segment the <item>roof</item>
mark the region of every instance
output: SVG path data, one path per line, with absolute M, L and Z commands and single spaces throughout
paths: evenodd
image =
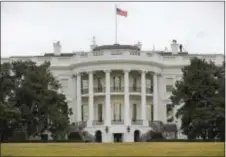
M 164 124 L 163 126 L 163 130 L 166 132 L 176 132 L 177 131 L 177 127 L 176 124 Z
M 70 57 L 76 54 L 74 53 L 62 53 L 58 56 L 63 57 Z M 47 58 L 47 56 L 51 57 L 52 56 L 57 56 L 53 54 L 55 53 L 45 53 L 44 56 L 46 56 Z
M 176 54 L 171 53 L 173 52 L 166 52 L 162 51 L 160 52 L 156 52 L 159 54 L 163 56 L 181 56 L 188 55 L 188 52 L 179 52 Z
M 109 49 L 107 50 L 112 49 L 127 49 L 136 50 L 140 51 L 140 48 L 136 46 L 130 45 L 125 45 L 116 44 L 112 45 L 108 45 L 98 46 L 93 49 L 93 51 L 105 50 Z

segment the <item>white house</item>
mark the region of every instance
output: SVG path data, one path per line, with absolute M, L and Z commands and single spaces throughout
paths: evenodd
M 221 65 L 224 59 L 223 54 L 189 54 L 183 51 L 182 45 L 180 45 L 174 39 L 171 45 L 171 51 L 158 51 L 154 50 L 148 51 L 142 51 L 140 42 L 136 45 L 118 45 L 120 44 L 99 46 L 94 43 L 91 47 L 91 52 L 82 52 L 62 53 L 60 42 L 54 43 L 54 52 L 45 54 L 44 56 L 20 57 L 20 56 L 0 59 L 3 62 L 10 62 L 14 60 L 32 60 L 39 64 L 45 61 L 51 61 L 51 69 L 53 73 L 60 82 L 62 86 L 62 91 L 67 97 L 69 107 L 71 107 L 74 113 L 70 118 L 70 123 L 85 122 L 85 130 L 90 134 L 94 136 L 98 136 L 102 142 L 111 142 L 115 141 L 132 142 L 136 141 L 138 137 L 153 129 L 150 125 L 150 121 L 161 121 L 165 124 L 173 123 L 177 125 L 178 133 L 177 138 L 185 138 L 180 132 L 180 120 L 175 118 L 175 113 L 177 109 L 172 107 L 170 99 L 171 91 L 174 83 L 182 77 L 181 68 L 190 64 L 190 58 L 196 57 L 214 61 L 217 65 Z

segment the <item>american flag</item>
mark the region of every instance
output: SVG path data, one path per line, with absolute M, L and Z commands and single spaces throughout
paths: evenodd
M 128 15 L 127 11 L 122 10 L 118 8 L 116 8 L 116 14 L 126 17 L 127 17 L 127 13 Z

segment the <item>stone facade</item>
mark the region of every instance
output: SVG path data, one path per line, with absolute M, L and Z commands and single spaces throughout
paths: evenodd
M 46 61 L 51 61 L 51 69 L 54 75 L 60 82 L 62 86 L 61 92 L 66 95 L 69 107 L 72 108 L 74 114 L 70 118 L 71 123 L 83 122 L 84 126 L 83 129 L 91 136 L 96 136 L 101 137 L 101 142 L 111 142 L 116 141 L 133 142 L 152 129 L 150 122 L 155 121 L 160 121 L 166 124 L 176 124 L 176 128 L 180 128 L 180 120 L 175 118 L 176 108 L 172 108 L 171 102 L 169 98 L 175 82 L 181 79 L 182 75 L 181 68 L 190 64 L 190 59 L 196 57 L 214 61 L 217 65 L 221 65 L 225 57 L 220 54 L 208 54 L 204 55 L 198 54 L 189 54 L 178 50 L 178 43 L 172 42 L 172 52 L 156 51 L 142 51 L 141 47 L 126 45 L 110 45 L 100 46 L 92 45 L 92 49 L 90 52 L 64 53 L 61 52 L 61 46 L 59 42 L 54 44 L 54 53 L 49 53 L 42 56 L 1 58 L 1 63 L 17 60 L 31 60 L 40 64 Z M 164 135 L 170 138 L 176 137 L 175 131 L 164 132 Z M 178 129 L 177 138 L 186 138 Z

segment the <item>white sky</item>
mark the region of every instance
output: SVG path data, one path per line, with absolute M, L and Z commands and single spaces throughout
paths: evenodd
M 111 2 L 21 2 L 3 2 L 1 6 L 1 53 L 2 57 L 30 55 L 39 55 L 53 51 L 53 42 L 60 40 L 63 52 L 82 51 L 89 51 L 92 38 L 92 36 L 96 36 L 96 41 L 98 45 L 110 44 L 114 44 L 115 40 L 115 3 Z M 164 50 L 166 46 L 169 48 L 171 39 L 176 39 L 178 43 L 183 44 L 185 49 L 190 53 L 224 53 L 224 2 L 123 2 L 117 2 L 117 6 L 122 9 L 128 11 L 128 18 L 118 16 L 118 40 L 119 44 L 127 44 L 132 45 L 140 41 L 143 43 L 142 50 L 152 50 L 153 44 L 155 45 L 155 49 Z

